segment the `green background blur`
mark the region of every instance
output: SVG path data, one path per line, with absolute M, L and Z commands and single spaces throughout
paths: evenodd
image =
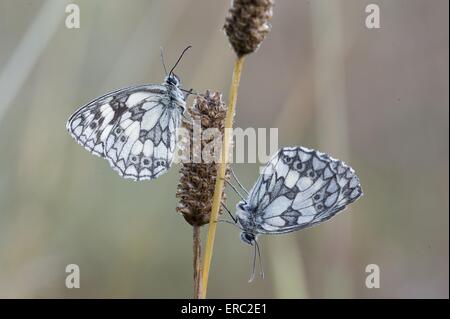
M 449 124 L 448 55 L 448 0 L 342 1 L 318 1 L 278 0 L 274 10 L 273 29 L 258 51 L 246 59 L 239 92 L 236 119 L 237 127 L 279 128 L 279 146 L 304 145 L 324 151 L 351 164 L 360 177 L 365 195 L 345 212 L 327 223 L 295 233 L 260 238 L 266 279 L 247 284 L 253 250 L 240 242 L 238 230 L 225 224 L 219 225 L 208 291 L 208 297 L 246 298 L 352 298 L 449 297 L 449 251 L 448 142 Z M 121 179 L 105 161 L 89 154 L 70 137 L 65 128 L 65 121 L 79 106 L 111 90 L 135 84 L 162 82 L 164 76 L 159 55 L 160 46 L 164 47 L 167 64 L 171 66 L 185 45 L 193 46 L 176 71 L 186 88 L 219 90 L 227 98 L 234 56 L 221 27 L 230 1 L 188 0 L 153 1 L 135 0 L 76 1 L 81 10 L 81 29 L 65 28 L 65 1 L 0 0 L 0 297 L 25 297 L 98 298 L 102 297 L 179 298 L 192 297 L 192 228 L 175 212 L 178 165 L 156 181 L 137 182 Z M 240 164 L 234 166 L 243 184 L 250 188 L 258 176 L 260 164 Z M 381 9 L 381 29 L 365 28 L 365 8 L 368 3 L 377 3 Z M 65 288 L 65 266 L 72 263 L 79 264 L 81 271 L 81 289 Z M 377 264 L 381 271 L 380 289 L 368 289 L 365 285 L 367 264 Z M 234 208 L 236 197 L 230 192 L 228 207 Z

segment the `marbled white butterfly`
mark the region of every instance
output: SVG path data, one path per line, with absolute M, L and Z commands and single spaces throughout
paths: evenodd
M 72 137 L 90 152 L 108 160 L 112 168 L 122 177 L 137 180 L 155 179 L 167 171 L 171 165 L 177 141 L 176 132 L 186 106 L 186 98 L 183 94 L 180 84 L 180 79 L 172 72 L 190 45 L 182 53 L 172 69 L 167 75 L 162 84 L 152 84 L 128 87 L 109 93 L 90 102 L 79 109 L 69 118 L 66 126 Z
M 258 234 L 282 234 L 306 228 L 328 220 L 357 199 L 363 194 L 359 180 L 353 169 L 341 161 L 321 152 L 303 147 L 285 147 L 280 149 L 265 167 L 262 173 L 246 198 L 238 203 L 236 217 L 232 216 L 236 225 L 241 229 L 241 240 L 246 243 L 255 247 L 254 264 L 256 259 L 257 239 Z

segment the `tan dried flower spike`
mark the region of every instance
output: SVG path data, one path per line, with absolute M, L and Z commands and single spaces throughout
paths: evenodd
M 178 204 L 177 211 L 182 214 L 186 221 L 193 226 L 200 226 L 209 223 L 212 201 L 217 173 L 219 163 L 196 163 L 188 162 L 182 164 L 180 171 L 181 174 L 176 196 L 180 199 Z M 226 112 L 226 107 L 219 92 L 212 93 L 208 91 L 203 95 L 199 95 L 195 100 L 192 107 L 188 111 L 194 123 L 201 123 L 202 132 L 209 128 L 215 128 L 219 129 L 223 137 Z M 197 149 L 193 150 L 193 123 L 185 120 L 182 125 L 189 131 L 190 149 L 197 154 L 202 154 L 206 144 L 211 142 L 211 140 L 201 140 L 201 150 Z M 225 202 L 226 198 L 222 197 L 222 202 Z
M 273 0 L 234 0 L 227 16 L 224 27 L 225 32 L 234 50 L 239 57 L 253 52 L 257 49 L 271 29 L 270 21 L 272 17 Z

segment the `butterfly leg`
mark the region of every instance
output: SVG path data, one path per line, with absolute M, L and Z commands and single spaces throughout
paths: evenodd
M 191 95 L 198 96 L 199 94 L 195 92 L 192 88 L 189 90 L 184 89 L 180 88 L 180 90 L 186 93 L 185 97 L 184 98 L 186 101 L 190 94 Z
M 240 182 L 237 177 L 232 167 L 230 165 L 230 170 L 232 174 L 233 177 L 238 184 L 241 189 L 245 192 L 248 197 L 249 193 L 245 188 Z
M 189 123 L 192 123 L 192 119 L 188 118 L 185 113 L 182 113 L 182 115 L 185 121 Z
M 241 199 L 243 201 L 246 203 L 247 203 L 246 199 L 243 196 L 237 189 L 233 184 L 226 179 L 224 178 L 223 180 L 230 186 Z
M 232 214 L 225 204 L 222 201 L 221 204 L 224 209 L 225 209 L 233 221 L 235 225 L 236 223 L 237 225 L 237 220 Z

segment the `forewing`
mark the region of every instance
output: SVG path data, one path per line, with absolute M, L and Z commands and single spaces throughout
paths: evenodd
M 249 203 L 255 213 L 254 217 L 258 233 L 284 233 L 311 226 L 317 223 L 327 220 L 346 207 L 346 205 L 356 200 L 363 193 L 358 178 L 355 174 L 354 170 L 343 162 L 318 151 L 301 147 L 287 147 L 280 150 L 267 165 L 250 194 Z
M 112 129 L 119 121 L 122 115 L 131 107 L 140 101 L 147 98 L 152 95 L 165 89 L 165 87 L 160 85 L 145 85 L 125 88 L 107 94 L 90 102 L 76 111 L 68 120 L 66 127 L 73 138 L 90 152 L 101 157 L 105 157 L 105 142 Z
M 107 139 L 105 151 L 107 158 L 112 166 L 121 176 L 135 180 L 143 180 L 156 178 L 167 171 L 172 162 L 176 141 L 176 130 L 179 126 L 181 113 L 179 108 L 168 107 L 171 102 L 168 96 L 155 94 L 134 106 L 124 113 L 119 122 L 115 125 Z

